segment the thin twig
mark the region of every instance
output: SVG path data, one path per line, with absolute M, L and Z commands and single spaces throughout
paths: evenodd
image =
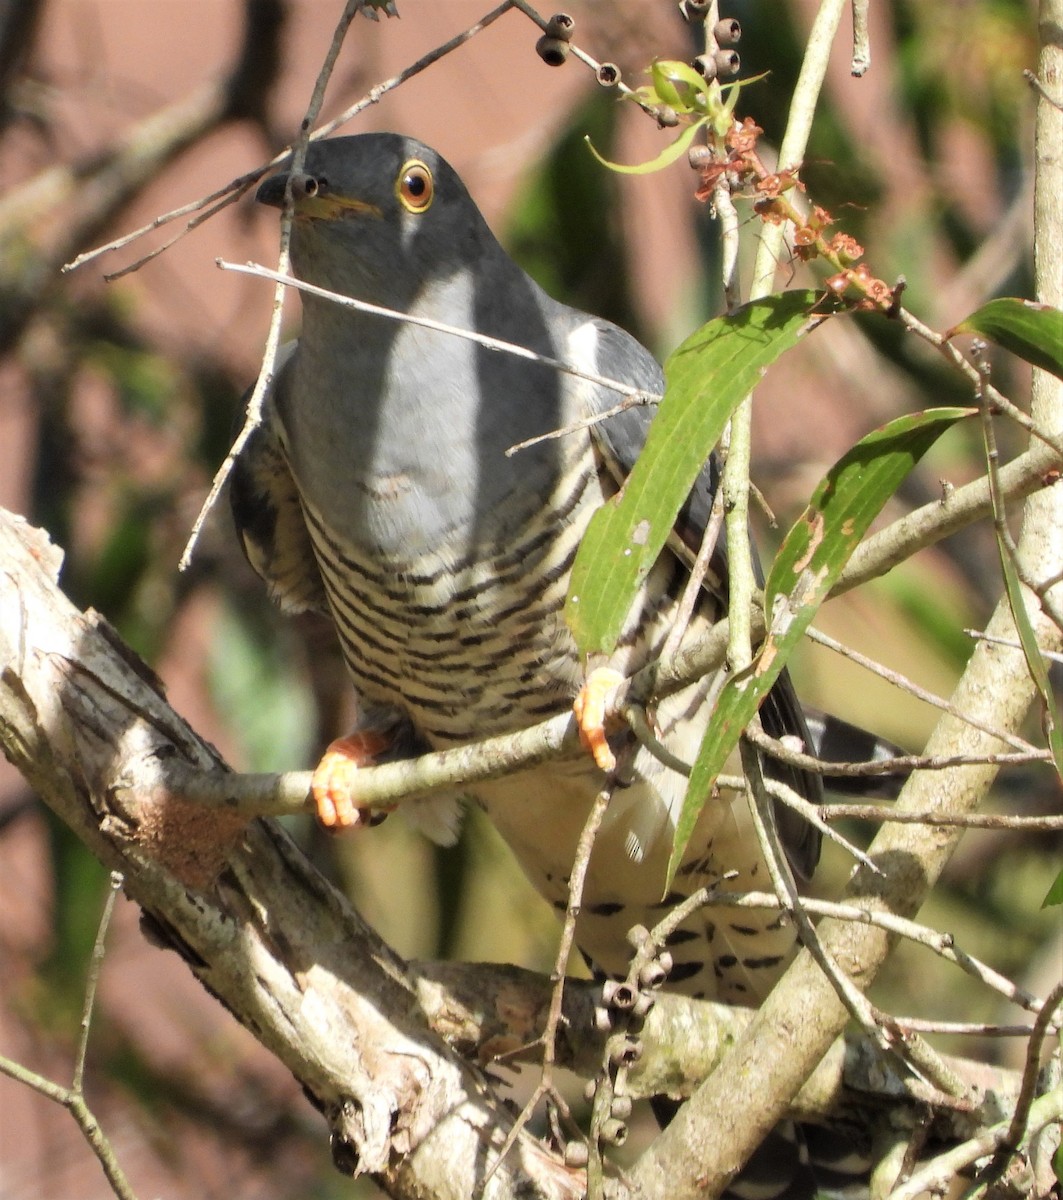
M 106 937 L 109 929 L 117 896 L 122 887 L 123 877 L 119 872 L 112 872 L 109 879 L 109 886 L 89 962 L 71 1090 L 76 1094 L 82 1095 L 85 1063 L 97 988 L 105 954 Z
M 801 901 L 805 911 L 812 915 L 874 926 L 923 946 L 963 970 L 981 983 L 1027 1011 L 1037 1014 L 1043 1011 L 1045 1002 L 979 960 L 956 947 L 951 936 L 909 919 L 882 910 L 870 910 L 854 905 L 804 897 Z M 703 905 L 741 908 L 790 910 L 779 898 L 768 892 L 731 893 L 706 889 L 687 902 L 691 912 Z
M 914 811 L 900 812 L 886 805 L 831 802 L 820 809 L 821 816 L 827 821 L 849 819 L 933 826 L 1027 832 L 1063 832 L 1063 815 L 1025 816 L 987 813 L 949 814 Z M 973 765 L 986 760 L 970 758 L 964 763 L 955 763 L 951 765 Z
M 71 1087 L 59 1085 L 0 1055 L 0 1073 L 26 1086 L 67 1109 L 92 1149 L 115 1195 L 121 1200 L 137 1200 L 136 1195 L 118 1162 L 114 1150 L 85 1098 L 83 1089 L 85 1062 L 97 987 L 104 956 L 104 949 L 117 895 L 122 885 L 122 875 L 112 871 L 108 892 L 98 925 L 87 977 Z
M 986 641 L 1013 649 L 1022 649 L 1021 644 L 1016 640 L 994 637 L 976 629 L 966 628 L 962 632 L 973 639 Z M 1045 658 L 1054 663 L 1063 663 L 1063 653 L 1041 648 L 1041 652 Z
M 1033 745 L 1021 737 L 998 730 L 959 711 L 947 700 L 918 685 L 902 674 L 849 647 L 818 629 L 810 627 L 806 634 L 810 640 L 829 649 L 882 678 L 894 686 L 929 705 L 964 720 L 973 727 L 998 738 L 1018 751 L 1025 753 L 1038 753 Z
M 552 989 L 547 1019 L 541 1037 L 543 1055 L 540 1079 L 528 1100 L 514 1121 L 494 1161 L 485 1173 L 480 1192 L 482 1196 L 494 1173 L 516 1143 L 517 1138 L 530 1119 L 540 1100 L 549 1095 L 557 1102 L 566 1116 L 570 1117 L 567 1105 L 557 1091 L 553 1080 L 557 1059 L 557 1036 L 561 1025 L 567 964 L 575 944 L 575 930 L 593 846 L 612 797 L 612 781 L 596 795 L 580 835 L 570 878 L 565 916 L 551 977 Z
M 1019 1092 L 1007 1132 L 992 1163 L 986 1169 L 980 1183 L 991 1182 L 1002 1174 L 1011 1152 L 1019 1147 L 1027 1134 L 1031 1108 L 1035 1099 L 1041 1067 L 1041 1057 L 1045 1041 L 1049 1034 L 1059 1028 L 1059 1021 L 1054 1019 L 1063 1001 L 1063 980 L 1050 992 L 1034 1024 L 1034 1029 L 1027 1046 L 1024 1067 Z
M 220 259 L 216 263 L 222 269 L 264 278 L 305 293 L 324 299 L 353 310 L 437 331 L 473 342 L 489 350 L 505 353 L 537 363 L 590 382 L 628 397 L 636 403 L 655 402 L 662 398 L 625 383 L 572 365 L 522 346 L 433 319 L 377 305 L 325 289 L 291 276 L 287 276 L 254 263 L 239 264 Z
M 871 53 L 868 20 L 869 0 L 852 0 L 853 40 L 853 49 L 850 69 L 851 75 L 858 78 L 864 76 L 871 64 Z
M 985 1156 L 997 1150 L 1008 1136 L 1010 1121 L 1003 1121 L 983 1131 L 976 1136 L 921 1165 L 919 1170 L 889 1193 L 888 1200 L 916 1200 L 925 1194 L 940 1194 L 960 1173 Z M 1063 1114 L 1063 1088 L 1058 1087 L 1052 1092 L 1042 1097 L 1032 1105 L 1028 1128 L 1036 1132 L 1053 1122 L 1058 1122 Z
M 246 407 L 243 425 L 233 444 L 214 477 L 208 493 L 194 522 L 179 562 L 179 571 L 187 570 L 202 530 L 237 460 L 261 422 L 263 406 L 272 384 L 279 345 L 285 292 L 283 282 L 290 274 L 290 247 L 293 211 L 291 178 L 302 169 L 308 145 L 309 133 L 323 104 L 325 92 L 349 26 L 363 5 L 362 0 L 346 0 L 323 63 L 318 73 L 300 130 L 300 135 L 294 144 L 281 222 L 276 284 L 269 328 L 259 373 Z

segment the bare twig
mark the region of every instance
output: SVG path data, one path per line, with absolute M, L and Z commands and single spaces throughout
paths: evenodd
M 949 701 L 916 684 L 901 673 L 893 670 L 815 628 L 809 628 L 807 635 L 810 640 L 839 654 L 890 683 L 899 689 L 933 707 L 974 723 L 967 714 L 957 712 Z M 1032 744 L 1019 736 L 983 726 L 975 726 L 992 735 L 999 737 L 1001 741 L 1021 753 L 1040 754 Z
M 430 329 L 470 341 L 487 349 L 519 357 L 593 383 L 627 397 L 636 403 L 657 402 L 662 397 L 650 394 L 623 382 L 591 372 L 510 342 L 429 318 L 377 305 L 325 289 L 296 278 L 252 263 L 238 264 L 219 259 L 217 265 L 223 269 L 268 279 L 284 286 L 331 301 L 343 307 L 383 318 Z M 567 428 L 559 433 L 569 432 Z
M 284 210 L 282 215 L 276 284 L 270 323 L 258 376 L 246 406 L 243 425 L 232 446 L 215 475 L 208 493 L 194 522 L 179 562 L 179 570 L 187 569 L 202 529 L 220 494 L 238 457 L 259 425 L 266 396 L 272 384 L 279 345 L 285 292 L 283 284 L 290 272 L 290 246 L 293 209 L 290 182 L 291 175 L 301 170 L 305 159 L 309 133 L 323 104 L 325 92 L 349 26 L 363 6 L 363 0 L 346 0 L 322 65 L 317 75 L 305 116 L 300 127 L 301 133 L 294 146 L 288 185 L 285 190 Z
M 850 70 L 854 77 L 862 77 L 871 66 L 871 54 L 868 18 L 869 0 L 852 0 L 853 40 L 853 49 Z
M 114 1150 L 86 1101 L 84 1090 L 84 1070 L 98 981 L 103 962 L 106 938 L 118 893 L 122 885 L 122 875 L 113 872 L 98 926 L 88 970 L 72 1082 L 68 1088 L 58 1085 L 0 1055 L 0 1072 L 62 1106 L 68 1110 L 97 1158 L 114 1193 L 121 1200 L 138 1200 L 118 1162 Z

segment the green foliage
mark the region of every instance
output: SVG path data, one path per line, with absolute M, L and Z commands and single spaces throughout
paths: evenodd
M 991 301 L 963 320 L 952 330 L 953 334 L 964 333 L 984 336 L 1033 365 L 1063 379 L 1063 310 L 1035 302 L 1013 298 L 1000 298 Z
M 618 217 L 617 178 L 601 170 L 587 151 L 582 137 L 589 133 L 600 144 L 609 148 L 614 140 L 619 107 L 611 96 L 596 90 L 588 101 L 577 108 L 558 137 L 528 173 L 517 192 L 509 217 L 505 241 L 508 250 L 526 271 L 554 297 L 610 320 L 638 334 L 639 319 L 632 301 L 627 250 Z
M 576 556 L 565 616 L 583 653 L 611 653 L 639 588 L 667 540 L 697 476 L 717 444 L 730 415 L 755 384 L 763 370 L 810 328 L 823 313 L 824 297 L 811 291 L 792 291 L 751 302 L 729 315 L 709 322 L 679 346 L 665 363 L 667 390 L 638 461 L 623 490 L 595 515 Z
M 814 493 L 808 507 L 788 533 L 774 561 L 765 586 L 765 609 L 770 626 L 756 659 L 748 669 L 730 677 L 722 689 L 691 775 L 676 831 L 669 869 L 669 880 L 678 865 L 713 784 L 742 733 L 779 675 L 867 529 L 906 475 L 941 434 L 974 410 L 953 408 L 931 410 L 898 418 L 863 438 L 832 467 Z
M 304 681 L 295 672 L 283 639 L 278 640 L 276 627 L 261 628 L 226 602 L 221 606 L 210 648 L 210 689 L 215 702 L 241 740 L 246 769 L 261 771 L 281 771 L 308 760 L 316 723 L 312 698 Z

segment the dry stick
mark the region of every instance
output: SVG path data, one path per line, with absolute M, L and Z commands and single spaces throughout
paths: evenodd
M 283 158 L 282 153 L 269 163 L 230 182 L 224 186 L 207 195 L 154 218 L 148 223 L 112 241 L 80 254 L 61 268 L 62 273 L 72 272 L 88 262 L 107 253 L 117 250 L 183 216 L 200 211 L 231 195 L 235 199 L 242 195 L 272 167 Z M 166 249 L 175 242 L 176 238 L 165 244 Z
M 890 823 L 1021 832 L 1063 832 L 1063 815 L 1029 816 L 981 813 L 954 815 L 927 812 L 899 812 L 885 805 L 830 802 L 819 810 L 823 819 L 828 821 L 850 819 Z M 940 766 L 984 765 L 987 760 L 972 756 L 959 756 Z
M 1012 1003 L 1034 1014 L 1043 1013 L 1046 1002 L 956 946 L 951 935 L 941 933 L 916 921 L 892 913 L 867 909 L 857 905 L 807 898 L 803 898 L 803 907 L 812 915 L 872 925 L 888 931 L 924 947 L 956 966 Z M 729 893 L 711 889 L 704 889 L 690 898 L 684 918 L 701 906 L 719 906 L 760 910 L 769 909 L 787 910 L 777 897 L 768 892 Z
M 430 318 L 384 307 L 322 288 L 297 278 L 251 263 L 239 264 L 219 259 L 216 264 L 222 269 L 268 279 L 293 289 L 325 299 L 352 310 L 437 331 L 470 341 L 487 349 L 525 359 L 612 390 L 638 403 L 659 401 L 661 397 L 608 377 L 572 365 L 516 344 Z
M 853 778 L 871 778 L 909 774 L 915 770 L 944 770 L 959 766 L 976 764 L 1002 766 L 1022 765 L 1052 761 L 1051 751 L 1031 748 L 1028 752 L 1004 753 L 989 752 L 970 755 L 900 755 L 889 758 L 866 761 L 838 762 L 820 758 L 792 748 L 783 741 L 759 731 L 754 731 L 749 734 L 751 740 L 774 758 L 796 768 L 819 774 Z M 974 728 L 980 728 L 978 723 L 964 721 Z
M 278 260 L 279 278 L 275 290 L 270 322 L 260 370 L 246 408 L 244 422 L 236 439 L 215 475 L 210 489 L 194 522 L 179 563 L 179 571 L 187 569 L 202 530 L 240 454 L 261 422 L 263 403 L 272 383 L 280 340 L 285 290 L 282 281 L 290 271 L 290 247 L 293 207 L 290 177 L 303 168 L 310 131 L 324 100 L 324 95 L 350 23 L 362 6 L 362 0 L 347 0 L 335 29 L 324 61 L 316 79 L 311 98 L 301 125 L 301 134 L 294 147 L 289 178 L 285 191 Z
M 880 868 L 858 847 L 843 836 L 824 820 L 825 806 L 814 804 L 798 794 L 793 788 L 779 781 L 763 777 L 764 788 L 770 797 L 797 812 L 805 821 L 861 864 L 873 872 L 880 873 Z M 720 775 L 715 783 L 721 788 L 745 792 L 746 786 L 744 778 Z M 755 733 L 748 739 L 755 745 L 760 744 Z
M 806 634 L 811 640 L 835 652 L 884 679 L 903 691 L 941 711 L 962 717 L 949 701 L 919 686 L 902 674 L 888 668 L 817 629 L 811 627 Z M 996 730 L 986 724 L 977 722 L 972 718 L 965 718 L 975 727 L 995 736 L 1018 751 L 1025 753 L 1041 754 L 1032 744 L 1019 736 Z
M 1015 649 L 1022 649 L 1018 641 L 998 638 L 993 638 L 981 631 L 969 628 L 964 628 L 963 633 L 974 639 L 988 641 Z M 1063 663 L 1063 653 L 1041 648 L 1042 655 L 1051 662 L 1058 663 Z
M 998 1149 L 1008 1134 L 1008 1122 L 1001 1122 L 971 1139 L 932 1159 L 902 1184 L 896 1187 L 889 1193 L 888 1200 L 917 1200 L 926 1194 L 936 1195 L 944 1193 L 956 1177 L 977 1160 Z M 1031 1124 L 1037 1131 L 1063 1118 L 1063 1089 L 1057 1087 L 1053 1092 L 1043 1097 L 1031 1107 Z
M 1053 1019 L 1063 1002 L 1063 980 L 1049 994 L 1037 1019 L 1028 1045 L 1019 1094 L 1007 1133 L 995 1159 L 990 1165 L 980 1184 L 992 1181 L 1002 1175 L 1007 1160 L 1001 1161 L 1001 1151 L 1005 1152 L 1018 1148 L 1026 1135 L 1031 1107 L 1035 1098 L 1040 1071 L 1042 1050 L 1047 1036 L 1059 1029 L 1059 1021 Z
M 869 0 L 852 0 L 853 40 L 853 49 L 850 70 L 852 75 L 858 78 L 864 76 L 871 64 L 871 54 L 868 21 Z
M 833 958 L 824 950 L 799 893 L 780 841 L 770 803 L 764 785 L 761 759 L 751 741 L 743 738 L 740 744 L 742 763 L 747 782 L 746 791 L 756 834 L 779 908 L 793 919 L 797 927 L 799 940 L 811 953 L 831 982 L 852 1016 L 881 1048 L 888 1051 L 889 1044 L 868 1000 L 855 986 Z
M 884 1052 L 896 1054 L 912 1069 L 946 1096 L 963 1096 L 967 1088 L 944 1060 L 917 1034 L 901 1037 L 889 1017 L 870 1002 L 823 944 L 808 915 L 809 910 L 798 890 L 782 846 L 764 783 L 760 757 L 750 742 L 743 738 L 741 749 L 753 822 L 779 907 L 794 919 L 800 942 L 811 954 L 850 1013 Z M 872 863 L 871 870 L 881 873 Z
M 480 1194 L 485 1192 L 488 1182 L 513 1147 L 520 1133 L 527 1124 L 540 1100 L 549 1094 L 561 1105 L 566 1117 L 570 1117 L 567 1107 L 554 1086 L 553 1075 L 556 1062 L 556 1040 L 561 1021 L 567 964 L 575 943 L 575 931 L 593 845 L 612 796 L 612 782 L 608 781 L 605 787 L 597 794 L 580 834 L 569 884 L 568 899 L 562 931 L 551 977 L 552 989 L 547 1019 L 541 1039 L 543 1046 L 542 1068 L 539 1081 L 530 1097 L 515 1120 L 495 1160 L 486 1172 Z
M 910 1031 L 936 1035 L 948 1035 L 990 1037 L 1029 1037 L 1034 1029 L 1033 1025 L 1006 1025 L 971 1022 L 936 1021 L 931 1019 L 893 1016 L 892 1021 L 895 1026 L 903 1031 Z
M 115 1195 L 121 1200 L 138 1200 L 119 1164 L 113 1148 L 86 1102 L 83 1089 L 85 1062 L 97 987 L 104 957 L 106 935 L 109 928 L 118 892 L 122 885 L 122 875 L 112 871 L 108 892 L 99 922 L 88 969 L 74 1070 L 70 1087 L 63 1087 L 0 1055 L 0 1073 L 26 1086 L 67 1109 L 87 1140 Z
M 1001 1175 L 1011 1157 L 1031 1132 L 1037 1132 L 1051 1121 L 1058 1121 L 1063 1113 L 1063 1089 L 1057 1084 L 1054 1093 L 1035 1100 L 1041 1053 L 1045 1038 L 1060 1023 L 1051 1020 L 1063 1001 L 1063 982 L 1050 993 L 1039 1013 L 1029 1043 L 1018 1097 L 1010 1120 L 1002 1122 L 967 1142 L 933 1159 L 891 1193 L 890 1200 L 913 1200 L 925 1192 L 936 1192 L 962 1170 L 991 1152 L 995 1157 L 979 1178 L 976 1188 L 967 1195 L 982 1195 L 987 1186 Z M 1043 1111 L 1034 1120 L 1034 1112 L 1039 1105 Z

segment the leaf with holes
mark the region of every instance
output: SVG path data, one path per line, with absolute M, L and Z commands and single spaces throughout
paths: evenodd
M 778 678 L 790 656 L 871 523 L 911 469 L 947 428 L 976 411 L 968 408 L 941 408 L 900 417 L 861 439 L 830 470 L 818 486 L 806 510 L 787 535 L 772 566 L 765 589 L 765 606 L 769 630 L 751 667 L 729 679 L 721 691 L 692 773 L 676 830 L 669 870 L 669 882 L 679 863 L 710 791 L 743 731 Z

